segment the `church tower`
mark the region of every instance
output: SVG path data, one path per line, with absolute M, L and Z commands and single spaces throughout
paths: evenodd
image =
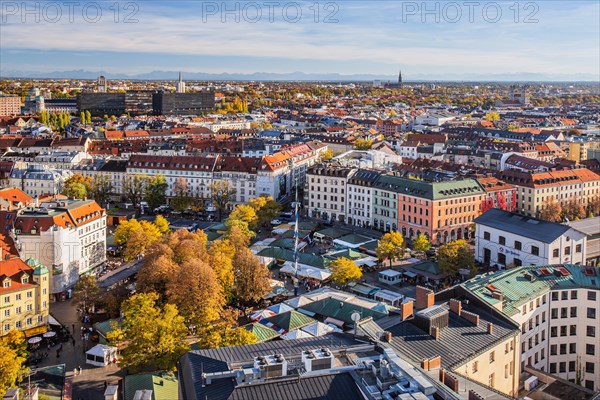
M 401 70 L 399 71 L 398 84 L 399 88 L 402 88 L 403 86 L 402 75 Z
M 176 86 L 176 92 L 179 93 L 185 93 L 185 83 L 182 78 L 182 74 L 180 71 L 179 75 L 179 79 Z

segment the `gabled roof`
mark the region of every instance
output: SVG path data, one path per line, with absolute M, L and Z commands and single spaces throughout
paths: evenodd
M 281 335 L 273 329 L 258 322 L 254 322 L 243 326 L 243 328 L 249 331 L 254 333 L 255 336 L 258 344 L 264 342 L 277 338 Z
M 494 208 L 492 208 L 481 215 L 474 220 L 475 223 L 484 226 L 501 230 L 506 232 L 533 239 L 549 244 L 553 242 L 572 228 L 566 225 L 541 220 Z
M 292 310 L 279 314 L 275 315 L 266 319 L 266 320 L 274 325 L 278 328 L 285 330 L 286 332 L 290 332 L 296 330 L 313 323 L 316 322 L 314 319 L 296 311 Z
M 348 324 L 353 324 L 352 314 L 357 312 L 361 315 L 361 319 L 369 317 L 373 317 L 375 320 L 386 316 L 389 314 L 372 309 L 370 309 L 351 303 L 342 301 L 335 298 L 328 297 L 324 299 L 319 300 L 306 304 L 301 307 L 304 310 L 312 312 L 325 318 L 328 317 L 334 318 L 342 321 Z

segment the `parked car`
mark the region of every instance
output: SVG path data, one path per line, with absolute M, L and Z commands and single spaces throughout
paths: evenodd
M 275 219 L 271 221 L 271 225 L 275 226 L 283 224 L 282 223 L 282 221 L 278 219 Z

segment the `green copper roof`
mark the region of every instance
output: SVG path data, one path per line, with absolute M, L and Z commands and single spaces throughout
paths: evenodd
M 502 310 L 507 316 L 512 316 L 520 312 L 522 305 L 543 294 L 548 292 L 552 289 L 589 287 L 595 289 L 600 289 L 600 268 L 566 264 L 565 265 L 543 266 L 533 266 L 519 267 L 478 276 L 463 283 L 462 286 L 481 299 L 495 307 L 501 302 L 491 296 L 491 289 L 498 291 L 503 294 Z M 558 269 L 562 267 L 567 271 L 568 275 L 562 275 Z
M 33 258 L 28 258 L 25 262 L 27 265 L 34 269 L 34 275 L 39 275 L 48 274 L 49 272 L 48 268 L 43 265 L 37 260 Z
M 301 306 L 303 310 L 309 311 L 324 317 L 330 317 L 352 324 L 353 322 L 351 317 L 354 312 L 358 312 L 361 316 L 361 320 L 368 317 L 373 317 L 374 320 L 384 317 L 388 315 L 387 311 L 379 311 L 367 308 L 333 298 L 326 298 L 324 299 L 315 301 Z
M 260 343 L 268 341 L 280 336 L 280 334 L 271 328 L 257 322 L 254 322 L 243 326 L 245 329 L 254 333 L 256 337 L 257 343 Z
M 408 195 L 430 200 L 439 200 L 448 198 L 461 197 L 469 195 L 486 194 L 483 188 L 475 179 L 467 179 L 443 182 L 435 182 L 435 183 L 409 179 L 388 175 L 381 175 L 377 181 L 373 188 L 397 193 L 400 195 Z
M 154 373 L 133 375 L 129 375 L 124 378 L 124 400 L 133 400 L 136 390 L 153 390 L 153 400 L 171 400 L 179 398 L 178 391 L 178 381 L 173 374 L 164 372 L 158 372 Z
M 294 331 L 312 323 L 317 322 L 314 319 L 296 311 L 292 310 L 281 314 L 279 314 L 266 319 L 277 327 L 283 329 L 288 332 Z

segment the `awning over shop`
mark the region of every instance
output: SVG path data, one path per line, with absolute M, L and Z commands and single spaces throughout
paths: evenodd
M 411 271 L 405 271 L 403 274 L 408 277 L 410 278 L 414 278 L 418 275 L 417 274 Z

